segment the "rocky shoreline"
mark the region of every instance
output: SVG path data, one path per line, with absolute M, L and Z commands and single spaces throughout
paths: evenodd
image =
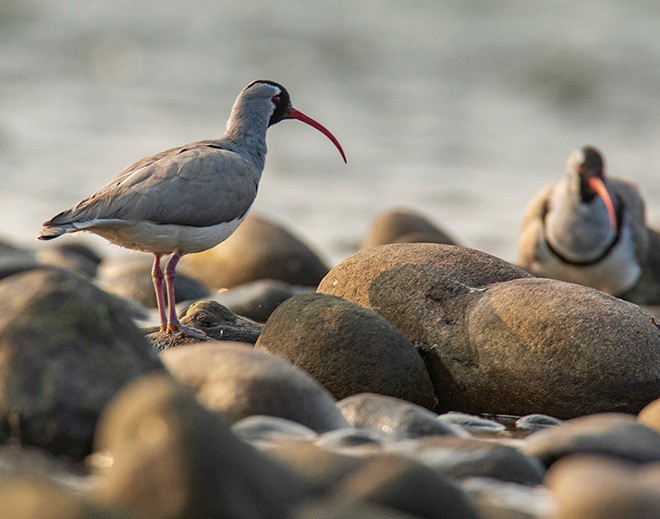
M 660 329 L 658 313 L 583 286 L 533 277 L 516 266 L 479 251 L 458 246 L 448 234 L 421 218 L 382 218 L 358 252 L 331 269 L 293 233 L 265 219 L 254 216 L 220 247 L 183 260 L 176 288 L 184 323 L 206 331 L 209 341 L 168 335 L 154 329 L 149 257 L 107 261 L 75 240 L 31 250 L 0 244 L 0 396 L 0 516 L 28 518 L 193 518 L 197 517 L 276 518 L 619 518 L 660 516 Z

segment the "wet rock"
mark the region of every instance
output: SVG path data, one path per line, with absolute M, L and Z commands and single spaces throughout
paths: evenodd
M 137 518 L 231 517 L 236 518 L 288 518 L 290 511 L 308 491 L 302 480 L 283 466 L 273 461 L 233 435 L 222 420 L 198 404 L 193 396 L 166 377 L 152 375 L 127 387 L 105 412 L 99 426 L 96 444 L 97 452 L 105 452 L 112 461 L 106 468 L 98 468 L 99 484 L 94 494 L 98 501 L 123 508 Z
M 343 453 L 316 445 L 312 443 L 291 441 L 277 443 L 265 451 L 268 456 L 285 465 L 302 477 L 312 489 L 314 494 L 322 494 L 327 493 L 346 477 L 367 462 L 367 457 L 359 457 Z
M 516 448 L 486 440 L 445 436 L 434 436 L 399 442 L 389 446 L 390 451 L 408 456 L 419 461 L 451 478 L 484 477 L 521 484 L 532 485 L 540 484 L 543 479 L 545 471 L 543 465 L 534 457 L 525 454 Z
M 262 442 L 269 442 L 281 440 L 293 440 L 306 441 L 316 439 L 318 435 L 312 429 L 293 421 L 278 417 L 262 415 L 252 415 L 237 421 L 231 427 L 232 432 L 245 441 L 258 444 Z
M 563 421 L 547 415 L 539 414 L 530 414 L 532 415 L 527 415 L 516 420 L 515 425 L 517 430 L 533 432 L 544 429 L 556 426 L 564 423 Z
M 365 447 L 373 447 L 376 451 L 380 451 L 383 436 L 371 431 L 349 427 L 327 432 L 319 436 L 315 443 L 322 447 L 334 450 L 342 450 Z
M 599 414 L 572 419 L 556 427 L 535 433 L 527 437 L 523 448 L 524 452 L 541 460 L 547 466 L 566 456 L 578 454 L 600 455 L 614 457 L 627 462 L 640 464 L 660 461 L 660 434 L 636 421 L 633 416 L 621 414 Z
M 0 478 L 0 517 L 15 519 L 129 519 L 126 514 L 102 505 L 94 503 L 84 497 L 78 492 L 71 491 L 64 486 L 44 478 L 22 477 L 8 479 Z
M 637 412 L 658 395 L 660 375 L 660 331 L 649 314 L 634 305 L 589 288 L 552 280 L 531 278 L 515 267 L 484 253 L 446 245 L 424 244 L 400 244 L 373 248 L 360 252 L 334 268 L 319 285 L 318 291 L 340 296 L 375 310 L 391 322 L 422 350 L 439 402 L 438 411 L 455 410 L 475 414 L 505 414 L 520 415 L 543 413 L 562 419 L 604 411 Z
M 82 457 L 90 452 L 93 432 L 100 413 L 114 395 L 128 382 L 148 372 L 164 368 L 123 307 L 118 304 L 116 299 L 102 291 L 84 277 L 69 271 L 52 267 L 45 267 L 12 276 L 0 282 L 0 298 L 3 302 L 3 310 L 0 314 L 0 356 L 3 360 L 0 376 L 0 430 L 4 439 L 10 437 L 22 444 L 40 446 L 54 453 Z
M 119 296 L 136 300 L 148 308 L 157 308 L 156 297 L 151 273 L 153 262 L 153 255 L 126 256 L 113 260 L 104 262 L 99 269 L 99 282 L 104 289 Z M 177 303 L 184 301 L 198 300 L 210 296 L 210 289 L 200 282 L 183 273 L 177 273 L 175 285 L 175 298 Z M 162 267 L 165 268 L 166 260 L 162 262 Z
M 468 496 L 456 484 L 437 472 L 416 461 L 395 455 L 381 455 L 375 457 L 368 463 L 345 479 L 338 489 L 339 492 L 365 502 L 373 503 L 409 513 L 416 517 L 435 519 L 475 519 L 479 517 Z
M 642 409 L 638 415 L 638 421 L 644 425 L 660 433 L 660 397 L 647 405 Z
M 362 393 L 345 398 L 336 404 L 350 425 L 357 428 L 375 432 L 394 440 L 408 439 L 434 435 L 467 435 L 460 427 L 439 420 L 437 414 L 423 407 L 396 398 L 370 393 Z
M 234 234 L 221 244 L 207 251 L 196 254 L 186 255 L 180 263 L 181 271 L 199 280 L 208 286 L 219 289 L 232 287 L 260 279 L 277 279 L 293 285 L 301 285 L 316 286 L 328 271 L 328 267 L 324 263 L 306 244 L 282 226 L 252 213 L 245 220 Z
M 490 478 L 468 478 L 461 481 L 461 487 L 471 498 L 479 513 L 480 519 L 530 519 L 549 518 L 554 510 L 554 499 L 548 490 L 542 486 L 532 487 L 525 485 L 497 480 Z
M 71 270 L 92 279 L 96 277 L 99 266 L 103 258 L 91 248 L 80 242 L 63 241 L 51 244 L 41 247 L 37 250 L 36 256 L 39 261 L 45 264 L 61 267 Z
M 370 392 L 393 396 L 433 409 L 436 401 L 431 383 L 423 361 L 412 344 L 391 324 L 375 312 L 343 299 L 322 294 L 302 294 L 286 301 L 271 315 L 254 347 L 283 358 L 307 372 L 339 399 L 362 392 Z
M 548 516 L 552 519 L 599 519 L 603 518 L 614 519 L 654 519 L 660 516 L 660 479 L 649 477 L 634 466 L 611 459 L 592 456 L 571 456 L 557 462 L 548 472 L 546 483 L 554 495 L 556 503 L 556 511 Z
M 238 314 L 263 324 L 281 303 L 293 296 L 314 291 L 314 287 L 294 286 L 279 280 L 262 279 L 240 285 L 219 293 L 214 299 Z
M 194 391 L 198 399 L 209 409 L 221 413 L 226 420 L 232 423 L 251 415 L 269 415 L 288 419 L 306 426 L 317 432 L 324 432 L 348 425 L 336 407 L 334 398 L 308 375 L 284 360 L 254 349 L 245 344 L 226 342 L 209 342 L 162 351 L 161 357 L 166 366 L 177 379 Z
M 438 416 L 439 421 L 447 422 L 454 424 L 474 434 L 489 434 L 500 433 L 506 430 L 506 427 L 502 424 L 496 421 L 469 414 L 456 412 L 451 412 Z
M 193 303 L 184 312 L 179 314 L 180 322 L 184 325 L 203 331 L 209 339 L 201 339 L 181 334 L 170 334 L 160 331 L 160 326 L 155 326 L 145 329 L 146 334 L 152 345 L 157 351 L 161 351 L 183 345 L 215 341 L 243 342 L 253 344 L 257 341 L 262 329 L 261 325 L 247 318 L 237 315 L 216 301 L 210 300 L 204 300 Z
M 380 245 L 395 243 L 417 243 L 422 242 L 448 244 L 458 244 L 456 240 L 443 230 L 439 228 L 424 216 L 412 210 L 400 209 L 395 209 L 381 213 L 373 220 L 360 248 L 364 249 Z

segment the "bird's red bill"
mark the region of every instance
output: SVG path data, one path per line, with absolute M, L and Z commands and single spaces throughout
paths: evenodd
M 313 127 L 318 130 L 329 138 L 337 148 L 346 164 L 347 161 L 345 154 L 339 142 L 331 132 L 321 124 L 310 117 L 292 107 L 290 107 L 287 112 L 286 117 L 296 119 L 305 123 Z
M 605 185 L 601 179 L 596 177 L 589 177 L 588 183 L 591 189 L 603 200 L 608 214 L 610 225 L 613 231 L 617 232 L 617 219 L 614 205 Z

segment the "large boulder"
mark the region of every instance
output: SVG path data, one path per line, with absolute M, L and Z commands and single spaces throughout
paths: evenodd
M 4 439 L 10 437 L 24 444 L 41 446 L 55 453 L 79 457 L 88 454 L 91 450 L 93 432 L 99 415 L 105 406 L 125 384 L 146 373 L 164 368 L 126 311 L 115 298 L 102 291 L 84 277 L 69 271 L 52 267 L 46 267 L 11 276 L 0 282 L 0 299 L 3 303 L 0 319 L 0 431 Z
M 342 298 L 313 293 L 300 295 L 289 299 L 276 309 L 266 323 L 254 347 L 286 359 L 312 376 L 338 399 L 365 392 L 379 393 L 399 398 L 433 409 L 436 402 L 429 376 L 422 359 L 411 342 L 389 322 L 375 312 Z
M 660 330 L 650 315 L 634 305 L 589 288 L 553 280 L 532 278 L 516 267 L 482 252 L 446 245 L 424 244 L 398 244 L 367 249 L 349 258 L 332 270 L 319 285 L 317 291 L 345 298 L 374 310 L 390 321 L 422 349 L 439 402 L 438 410 L 457 410 L 466 412 L 521 415 L 541 413 L 564 419 L 585 414 L 608 411 L 635 413 L 660 395 Z

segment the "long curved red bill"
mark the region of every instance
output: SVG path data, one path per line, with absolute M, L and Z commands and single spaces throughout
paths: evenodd
M 588 186 L 603 200 L 608 214 L 610 225 L 613 231 L 617 232 L 617 219 L 614 205 L 605 185 L 601 179 L 597 177 L 590 177 L 588 180 Z
M 346 164 L 347 160 L 345 154 L 339 142 L 330 131 L 318 122 L 301 112 L 292 107 L 287 110 L 286 118 L 296 119 L 305 123 L 313 127 L 318 130 L 329 138 L 337 148 Z

